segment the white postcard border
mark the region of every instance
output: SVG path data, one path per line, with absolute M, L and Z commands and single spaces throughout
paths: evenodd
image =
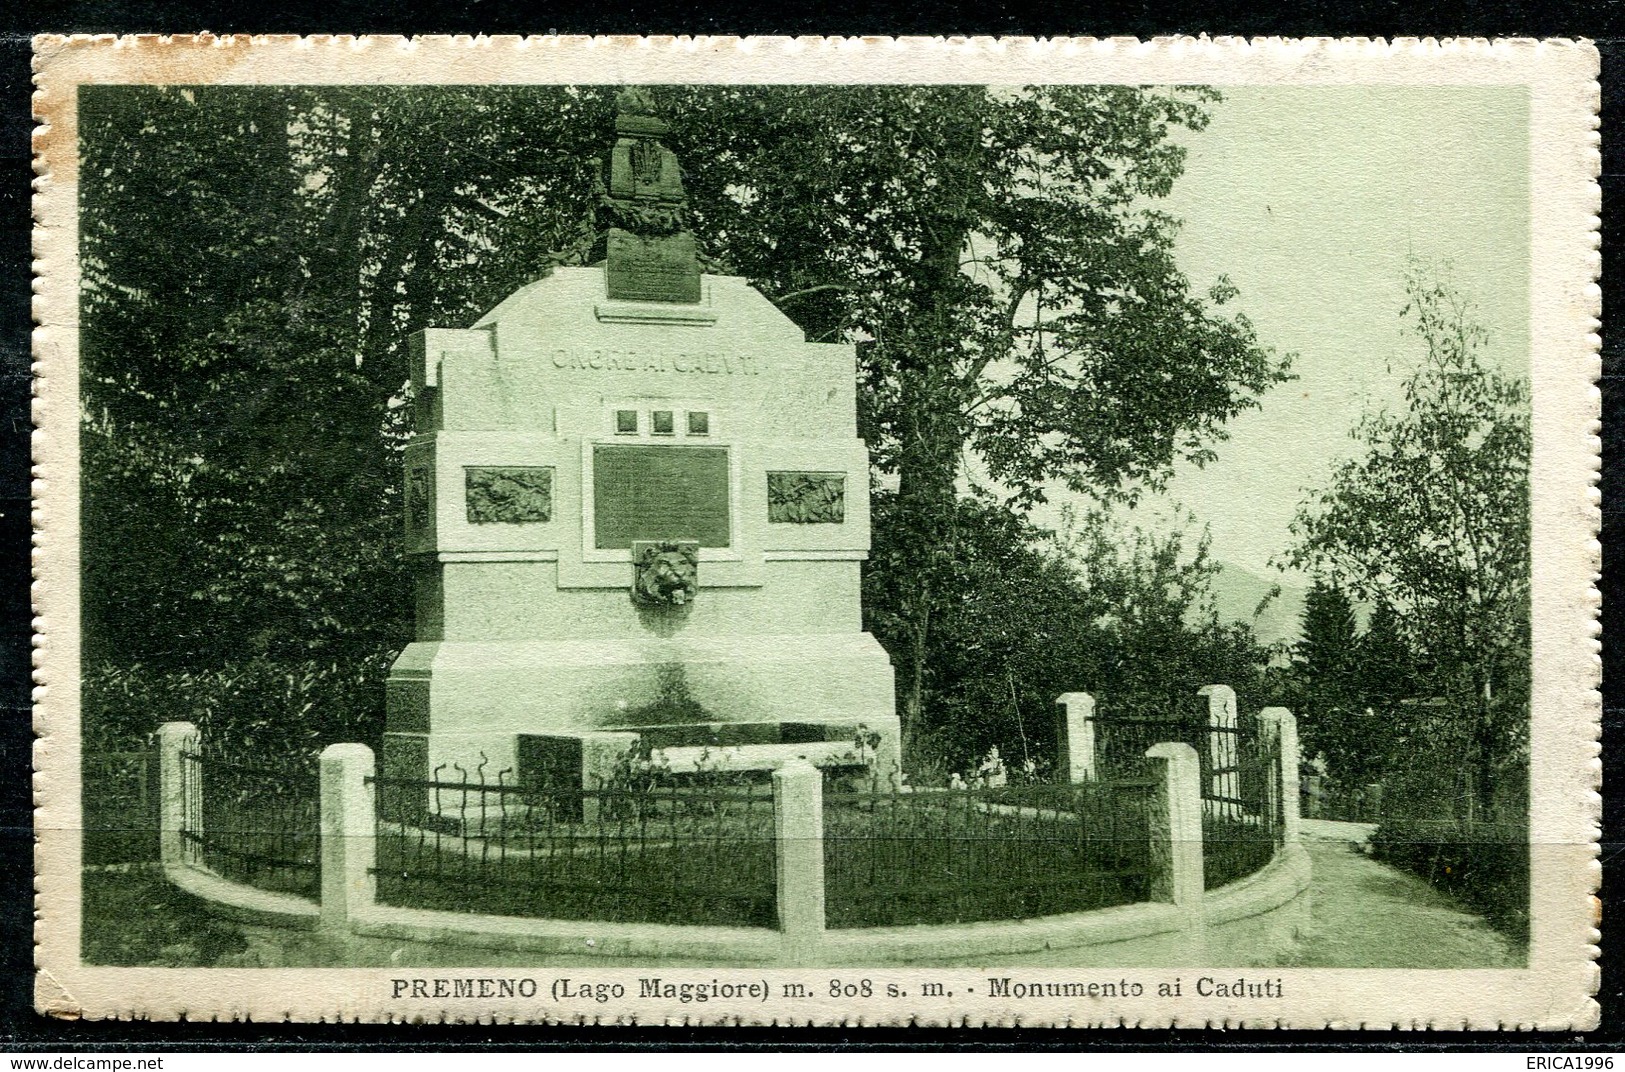
M 602 38 L 82 37 L 36 39 L 34 509 L 37 1007 L 54 1015 L 167 1019 L 512 1021 L 679 1023 L 1076 1025 L 1583 1029 L 1597 1023 L 1596 915 L 1599 758 L 1599 393 L 1597 53 L 1583 41 L 1176 39 L 1122 40 Z M 1268 1000 L 1197 999 L 1002 1000 L 963 994 L 987 975 L 966 969 L 665 970 L 666 977 L 784 981 L 866 976 L 876 983 L 928 974 L 960 992 L 958 1000 L 642 1001 L 462 1001 L 394 999 L 388 969 L 176 969 L 95 967 L 79 963 L 79 658 L 76 145 L 76 89 L 93 83 L 598 83 L 607 82 L 1071 82 L 1335 85 L 1524 85 L 1531 99 L 1531 358 L 1534 405 L 1533 532 L 1532 929 L 1529 968 L 1515 971 L 1271 969 L 1287 996 Z M 1019 970 L 1029 980 L 1234 976 L 1234 971 Z M 563 975 L 627 982 L 649 972 L 608 967 L 526 971 L 543 983 Z

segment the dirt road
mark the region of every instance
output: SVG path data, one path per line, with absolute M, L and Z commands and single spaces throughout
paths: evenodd
M 1356 847 L 1369 831 L 1355 824 L 1306 823 L 1305 842 L 1313 863 L 1311 929 L 1298 948 L 1273 962 L 1280 966 L 1344 968 L 1508 968 L 1524 966 L 1525 952 L 1474 915 L 1418 878 L 1373 861 Z

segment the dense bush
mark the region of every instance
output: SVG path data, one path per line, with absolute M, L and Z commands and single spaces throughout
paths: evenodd
M 84 752 L 81 773 L 83 793 L 82 832 L 82 862 L 87 868 L 158 860 L 160 851 L 158 763 L 155 750 L 114 752 Z
M 1527 942 L 1529 933 L 1530 865 L 1527 823 L 1506 823 L 1392 818 L 1383 820 L 1371 841 L 1373 858 L 1421 877 L 1436 888 L 1455 897 L 1485 917 L 1491 925 L 1519 943 Z
M 1408 765 L 1390 770 L 1385 783 L 1381 821 L 1371 841 L 1371 853 L 1376 859 L 1415 874 L 1483 915 L 1491 925 L 1518 942 L 1527 942 L 1530 894 L 1530 857 L 1528 839 L 1528 760 L 1521 757 L 1498 771 L 1487 811 L 1479 805 L 1470 772 L 1459 763 L 1460 751 L 1436 749 L 1416 752 Z
M 392 652 L 347 664 L 324 664 L 259 657 L 222 669 L 191 671 L 164 670 L 144 665 L 87 667 L 82 681 L 83 720 L 86 752 L 120 752 L 140 749 L 163 722 L 184 720 L 196 724 L 210 745 L 239 756 L 313 751 L 335 741 L 374 741 L 382 731 L 383 681 Z

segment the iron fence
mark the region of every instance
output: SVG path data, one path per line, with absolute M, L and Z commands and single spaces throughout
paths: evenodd
M 1241 712 L 1234 727 L 1214 726 L 1208 728 L 1207 760 L 1203 774 L 1204 885 L 1210 889 L 1221 887 L 1253 874 L 1269 863 L 1283 842 L 1284 832 L 1280 745 L 1277 734 L 1255 714 Z
M 182 839 L 204 867 L 225 878 L 269 891 L 290 893 L 314 899 L 320 895 L 320 789 L 314 757 L 297 757 L 282 761 L 243 762 L 231 756 L 207 750 L 181 752 L 181 782 L 185 805 Z
M 1139 777 L 1150 769 L 1144 753 L 1155 744 L 1171 742 L 1189 744 L 1195 749 L 1203 766 L 1204 777 L 1209 773 L 1211 765 L 1207 736 L 1208 718 L 1204 704 L 1202 711 L 1177 712 L 1170 715 L 1112 715 L 1098 713 L 1090 720 L 1094 729 L 1097 771 L 1104 777 Z
M 1166 742 L 1188 743 L 1197 754 L 1203 803 L 1204 877 L 1207 888 L 1221 887 L 1252 874 L 1269 863 L 1284 839 L 1280 744 L 1274 728 L 1253 712 L 1238 712 L 1235 726 L 1211 725 L 1205 702 L 1168 715 L 1140 713 L 1116 715 L 1098 709 L 1093 719 L 1097 769 L 1106 778 L 1140 775 L 1147 771 L 1145 752 L 1154 744 Z
M 505 770 L 490 784 L 480 771 L 447 775 L 443 767 L 428 781 L 384 776 L 371 779 L 379 801 L 377 882 L 379 901 L 396 906 L 528 917 L 662 923 L 774 926 L 776 922 L 774 811 L 770 784 L 704 785 L 587 790 L 516 784 Z
M 157 781 L 157 753 L 153 751 L 85 753 L 82 758 L 81 800 L 82 804 L 82 864 L 90 867 L 158 861 L 159 857 L 159 795 Z
M 892 792 L 829 792 L 824 797 L 824 842 L 827 921 L 834 928 L 1026 918 L 1094 909 L 1148 900 L 1151 894 L 1151 810 L 1159 785 L 1148 778 L 1064 785 Z

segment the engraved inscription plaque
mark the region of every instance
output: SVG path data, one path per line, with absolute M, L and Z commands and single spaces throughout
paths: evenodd
M 610 299 L 692 304 L 700 302 L 700 281 L 694 236 L 687 232 L 665 235 L 643 236 L 613 228 L 608 235 L 607 292 Z
M 599 445 L 593 451 L 593 469 L 595 546 L 601 549 L 628 548 L 640 540 L 697 540 L 702 547 L 730 547 L 729 466 L 727 449 L 717 447 Z

